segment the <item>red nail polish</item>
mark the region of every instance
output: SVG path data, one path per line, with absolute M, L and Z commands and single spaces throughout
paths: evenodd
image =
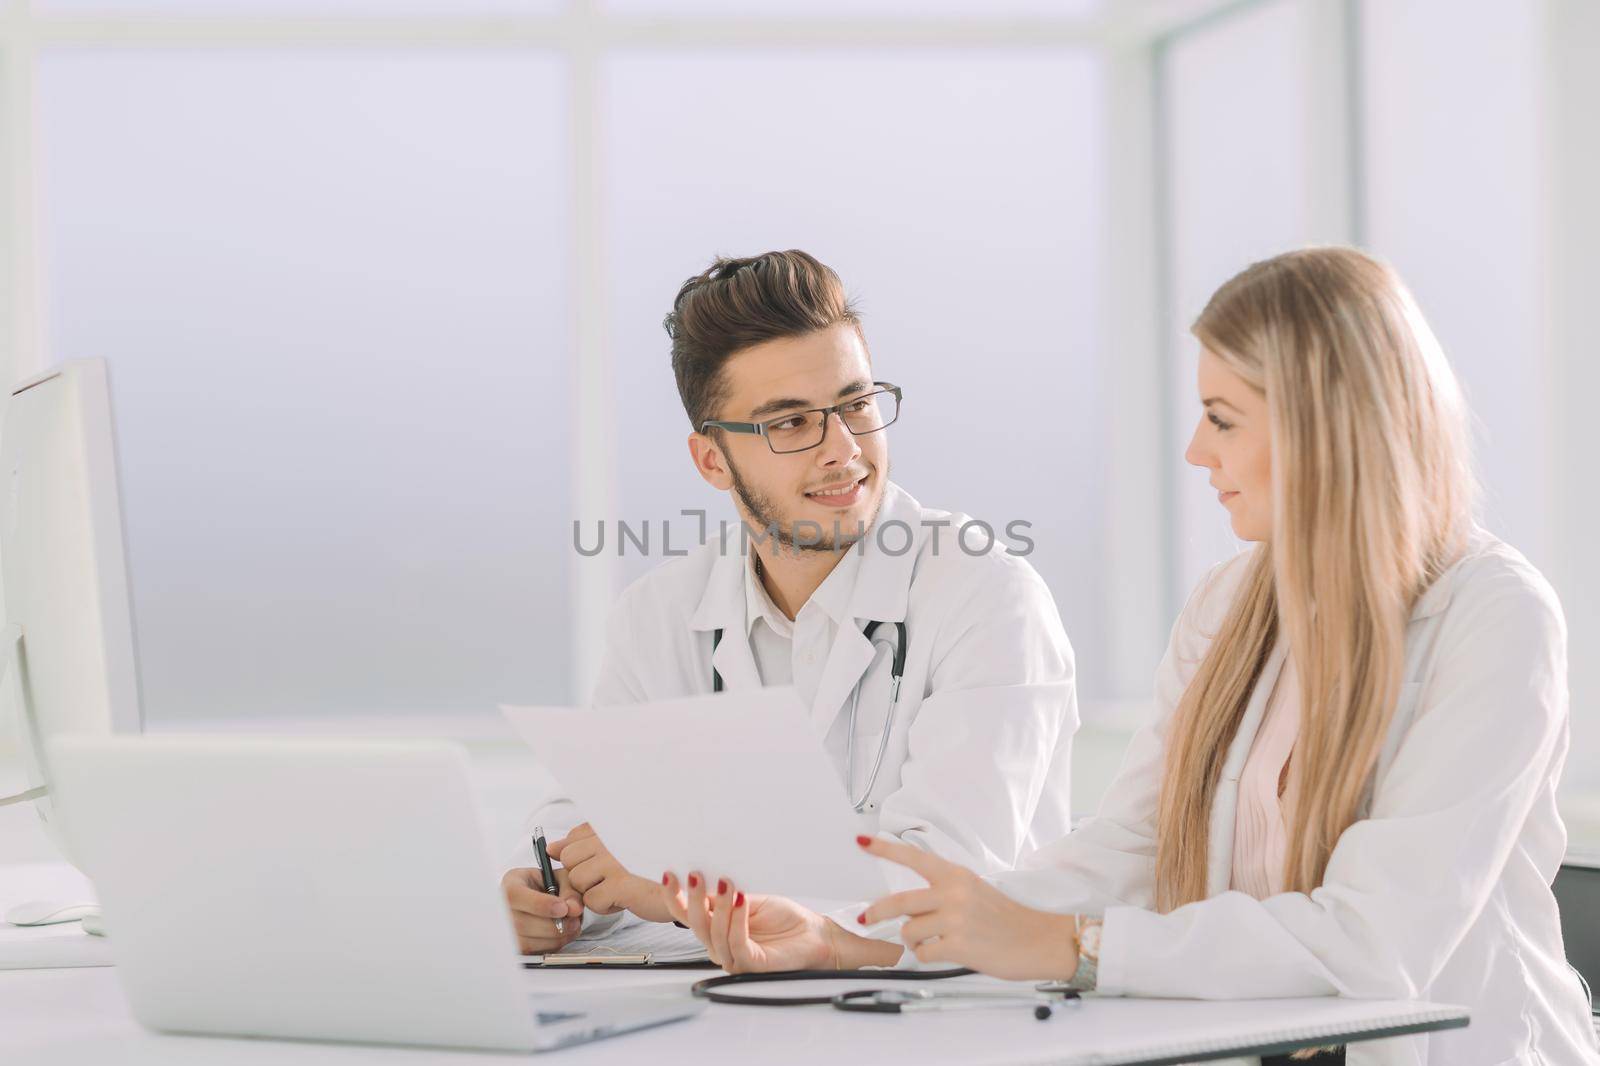
M 865 911 L 859 915 L 857 919 L 858 923 L 863 925 L 867 924 L 866 921 L 866 916 Z
M 664 873 L 662 876 L 662 885 L 668 885 L 670 881 L 670 873 Z
M 860 846 L 865 847 L 869 846 L 872 842 L 870 838 L 864 835 L 858 835 L 856 841 Z
M 743 906 L 745 901 L 744 893 L 741 891 L 736 894 L 734 906 L 738 908 Z
M 718 895 L 725 895 L 727 891 L 728 885 L 727 881 L 724 879 L 719 879 L 718 886 Z
M 688 885 L 691 889 L 698 887 L 699 881 L 697 875 L 691 873 L 688 878 Z

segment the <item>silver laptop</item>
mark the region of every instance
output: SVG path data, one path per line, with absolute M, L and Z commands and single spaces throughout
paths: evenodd
M 135 1016 L 149 1028 L 174 1032 L 518 1050 L 549 1049 L 687 1018 L 705 1006 L 680 987 L 558 995 L 536 994 L 527 983 L 462 751 L 455 745 L 417 742 L 152 737 L 70 738 L 53 743 L 49 756 L 64 832 L 99 894 L 117 968 Z

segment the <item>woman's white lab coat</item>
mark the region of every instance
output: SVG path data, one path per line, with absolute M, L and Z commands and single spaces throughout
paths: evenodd
M 1173 712 L 1248 568 L 1249 552 L 1215 569 L 1185 606 L 1158 674 L 1155 719 L 1137 734 L 1098 814 L 1069 836 L 1028 858 L 1024 870 L 996 879 L 1010 894 L 1044 910 L 1105 912 L 1098 985 L 1102 994 L 1221 999 L 1339 995 L 1362 998 L 1415 998 L 1470 1007 L 1471 1028 L 1349 1045 L 1350 1066 L 1479 1066 L 1600 1063 L 1579 977 L 1566 963 L 1551 882 L 1565 853 L 1566 833 L 1556 808 L 1556 789 L 1568 747 L 1566 630 L 1558 600 L 1541 575 L 1516 551 L 1480 532 L 1466 555 L 1419 598 L 1407 627 L 1404 684 L 1362 817 L 1340 836 L 1319 889 L 1261 900 L 1229 889 L 1238 780 L 1286 652 L 1280 645 L 1264 669 L 1225 761 L 1210 822 L 1209 898 L 1163 915 L 1153 911 L 1155 823 L 1165 739 Z

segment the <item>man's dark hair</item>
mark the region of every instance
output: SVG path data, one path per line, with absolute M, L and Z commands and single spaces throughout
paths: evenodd
M 848 322 L 860 330 L 859 317 L 836 272 L 801 250 L 788 250 L 741 258 L 718 257 L 708 269 L 684 282 L 663 325 L 671 340 L 671 360 L 680 397 L 696 432 L 706 420 L 713 419 L 727 392 L 722 370 L 731 354 L 768 340 L 802 336 Z

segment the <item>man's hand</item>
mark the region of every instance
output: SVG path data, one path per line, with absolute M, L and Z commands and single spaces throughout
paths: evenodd
M 545 954 L 559 951 L 579 935 L 584 907 L 580 894 L 571 886 L 566 870 L 555 870 L 560 896 L 552 896 L 544 891 L 541 871 L 537 868 L 518 868 L 507 871 L 502 880 L 502 888 L 511 912 L 520 950 L 524 954 Z M 563 919 L 563 930 L 558 933 L 554 925 L 557 918 Z
M 581 823 L 562 839 L 548 845 L 549 855 L 562 863 L 566 877 L 581 896 L 583 906 L 599 914 L 611 914 L 625 909 L 646 920 L 667 923 L 673 919 L 661 897 L 659 883 L 631 874 L 616 860 L 587 823 Z

